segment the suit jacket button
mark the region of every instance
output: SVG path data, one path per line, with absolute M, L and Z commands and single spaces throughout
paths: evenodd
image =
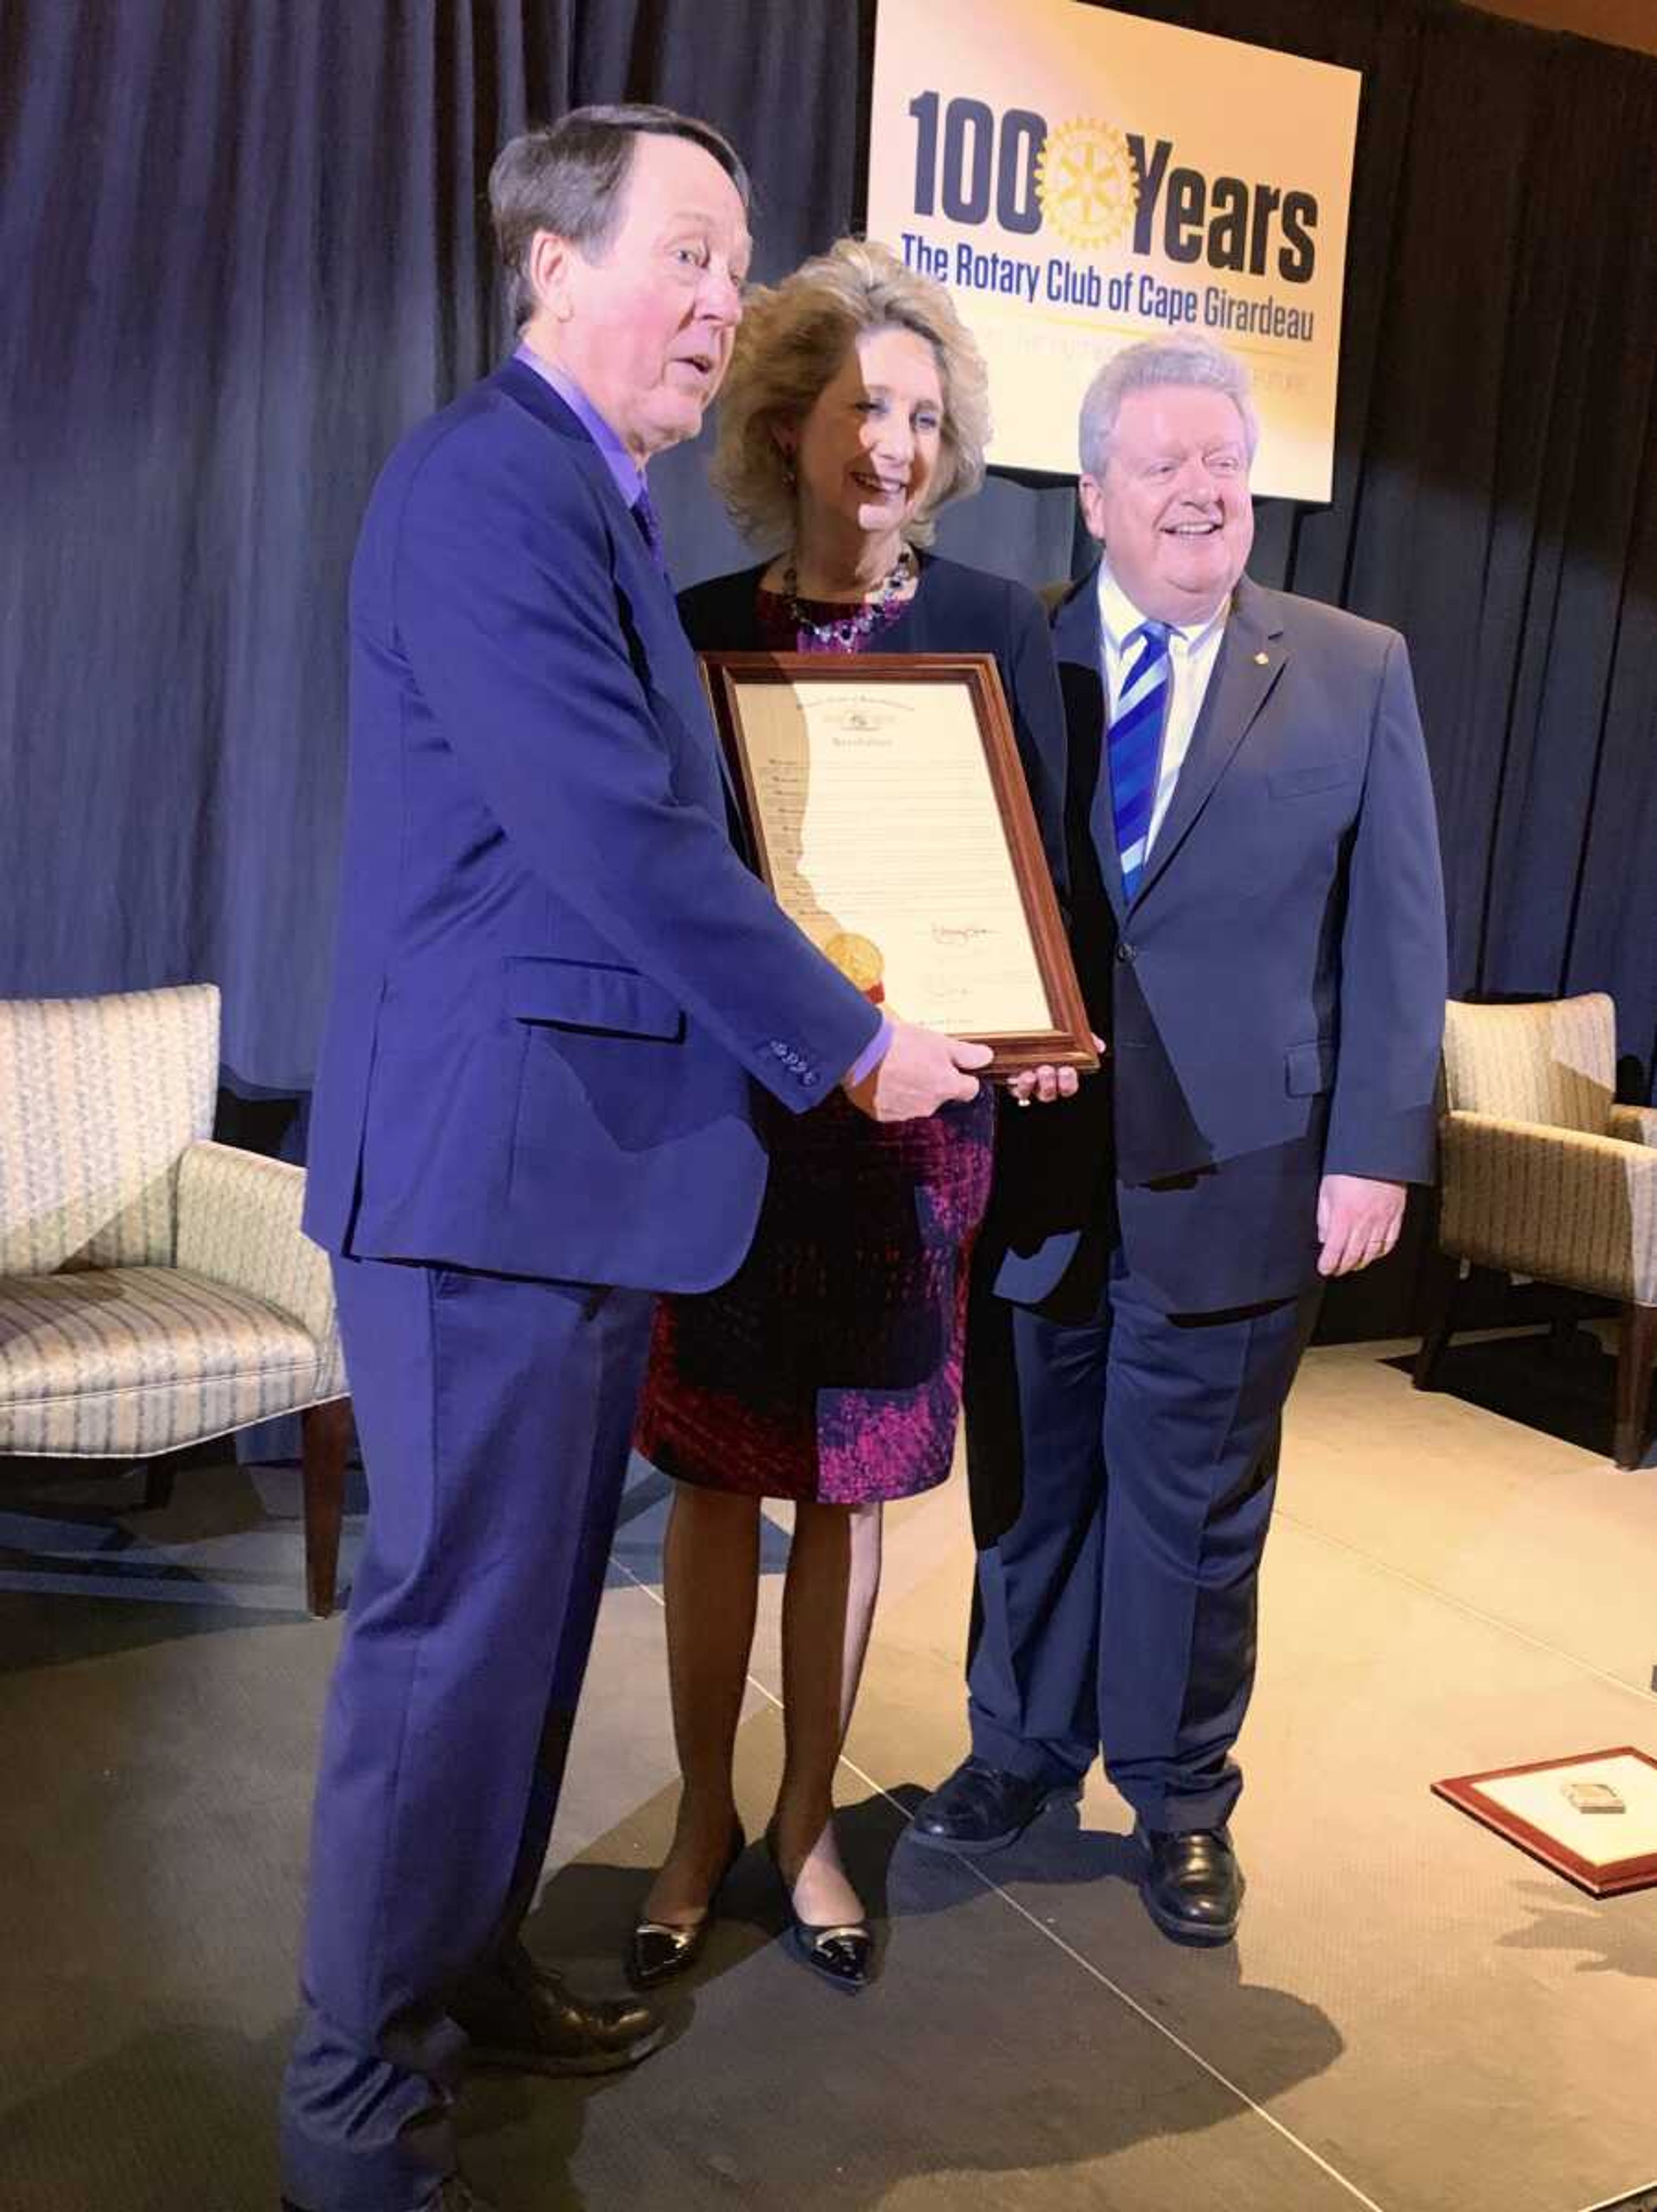
M 1115 957 L 1120 963 L 1131 963 L 1136 959 L 1136 948 L 1130 943 L 1123 940 L 1117 945 Z
M 816 1073 L 807 1070 L 801 1077 L 802 1086 L 808 1090 L 816 1087 L 820 1079 Z

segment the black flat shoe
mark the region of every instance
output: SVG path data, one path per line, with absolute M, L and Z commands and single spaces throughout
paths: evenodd
M 794 1905 L 792 1890 L 777 1851 L 774 1832 L 768 1830 L 765 1845 L 781 1886 L 789 1918 L 787 1942 L 802 1963 L 832 1985 L 847 1994 L 857 1994 L 868 1986 L 874 1939 L 866 1922 L 821 1925 L 803 1922 Z
M 688 1925 L 642 1920 L 635 1923 L 629 1936 L 625 1959 L 626 1972 L 634 1986 L 642 1990 L 652 1988 L 689 1970 L 699 1958 L 715 1920 L 717 1895 L 746 1849 L 746 1839 L 739 1823 L 734 1826 L 730 1848 L 707 1905 L 698 1918 Z
M 1245 1881 L 1225 1828 L 1184 1832 L 1139 1831 L 1148 1856 L 1139 1886 L 1146 1907 L 1156 1925 L 1173 1941 L 1191 1945 L 1219 1946 L 1233 1941 L 1238 1927 Z
M 910 1841 L 923 1847 L 972 1856 L 991 1853 L 1014 1842 L 1051 1803 L 1077 1802 L 1082 1795 L 1082 1783 L 1074 1779 L 1036 1781 L 995 1768 L 975 1755 L 969 1755 L 914 1812 L 907 1834 Z

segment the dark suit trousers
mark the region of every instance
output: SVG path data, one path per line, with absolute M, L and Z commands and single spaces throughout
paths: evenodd
M 976 1638 L 968 1674 L 974 1751 L 999 1769 L 1052 1781 L 1083 1775 L 1102 1749 L 1108 1776 L 1148 1827 L 1187 1830 L 1220 1825 L 1235 1805 L 1241 1778 L 1230 1756 L 1253 1685 L 1258 1573 L 1273 1501 L 1282 1409 L 1309 1330 L 1318 1294 L 1231 1314 L 1177 1317 L 1158 1310 L 1116 1252 L 1096 1317 L 1087 1324 L 1054 1323 L 1018 1307 L 1006 1314 L 1022 1431 L 1024 1489 L 1017 1520 L 980 1555 Z
M 367 1533 L 326 1713 L 313 1830 L 300 2033 L 285 2083 L 281 2128 L 284 2190 L 309 2212 L 414 2212 L 454 2162 L 446 2112 L 464 2039 L 443 2009 L 446 1990 L 515 1938 L 547 1849 L 568 1734 L 595 1625 L 647 1346 L 652 1299 L 646 1294 L 347 1258 L 335 1261 L 341 1323 L 371 1495 Z

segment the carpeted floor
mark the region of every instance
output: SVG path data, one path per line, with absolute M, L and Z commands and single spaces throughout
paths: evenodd
M 464 2106 L 470 2166 L 506 2212 L 713 2212 L 714 2208 L 1146 2212 L 1570 2212 L 1657 2208 L 1657 1890 L 1597 1903 L 1429 1795 L 1435 1777 L 1631 1741 L 1657 1753 L 1657 1467 L 1621 1474 L 1602 1456 L 1603 1364 L 1590 1338 L 1560 1356 L 1514 1338 L 1452 1349 L 1441 1395 L 1412 1394 L 1393 1345 L 1314 1350 L 1293 1400 L 1280 1509 L 1266 1564 L 1260 1680 L 1242 1752 L 1249 1783 L 1235 1828 L 1252 1887 L 1235 1948 L 1195 1954 L 1163 1942 L 1138 1903 L 1126 1811 L 1102 1784 L 996 1860 L 968 1863 L 904 1845 L 904 1811 L 962 1747 L 960 1665 L 970 1558 L 959 1482 L 891 1513 L 883 1607 L 841 1793 L 851 1862 L 882 1922 L 882 1980 L 854 2003 L 816 1984 L 784 1953 L 769 1870 L 750 1852 L 701 1969 L 673 1999 L 669 2045 L 636 2073 L 593 2087 L 480 2078 Z M 314 1730 L 337 1631 L 303 1619 L 293 1475 L 197 1463 L 160 1516 L 127 1510 L 137 1492 L 9 1462 L 0 1476 L 0 2201 L 3 2212 L 273 2212 L 272 2104 L 287 2039 Z M 534 1945 L 602 1986 L 671 1820 L 673 1790 L 657 1575 L 663 1486 L 640 1466 L 619 1540 L 552 1864 L 531 1929 Z M 781 1754 L 774 1630 L 783 1533 L 773 1540 L 740 1761 L 750 1829 L 762 1826 Z

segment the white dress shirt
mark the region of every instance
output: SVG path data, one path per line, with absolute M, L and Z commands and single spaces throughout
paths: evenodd
M 1162 826 L 1211 677 L 1229 609 L 1229 598 L 1205 623 L 1170 626 L 1168 646 L 1170 659 L 1169 699 L 1163 729 L 1156 791 L 1147 839 L 1147 857 Z M 1132 657 L 1127 641 L 1147 619 L 1116 583 L 1107 560 L 1101 560 L 1096 589 L 1101 616 L 1102 673 L 1111 719 L 1114 719 L 1128 663 Z

